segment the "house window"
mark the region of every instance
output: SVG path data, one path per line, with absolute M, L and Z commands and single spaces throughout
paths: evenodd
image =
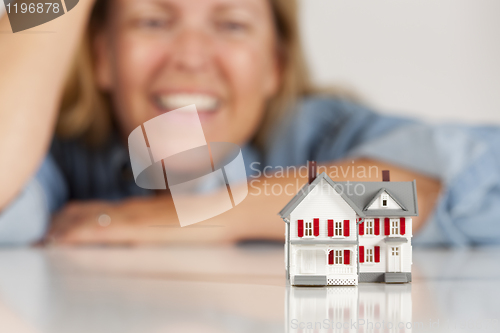
M 337 264 L 343 264 L 343 250 L 335 250 L 334 253 L 334 263 Z
M 366 258 L 365 262 L 369 263 L 373 263 L 373 249 L 371 248 L 367 248 L 366 251 Z
M 392 256 L 397 256 L 399 255 L 398 251 L 399 253 L 399 247 L 391 247 L 391 252 Z
M 305 222 L 305 236 L 313 236 L 313 229 L 312 222 Z
M 366 228 L 365 226 L 366 230 L 365 234 L 368 235 L 373 235 L 373 220 L 365 220 Z
M 387 207 L 388 205 L 388 195 L 386 194 L 382 194 L 381 198 L 382 202 L 382 207 Z
M 391 219 L 391 234 L 394 235 L 398 235 L 399 233 L 399 221 L 396 219 Z
M 341 236 L 343 235 L 342 228 L 342 222 L 340 221 L 336 221 L 335 224 L 335 236 Z

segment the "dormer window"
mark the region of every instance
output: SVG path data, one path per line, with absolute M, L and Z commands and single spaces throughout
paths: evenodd
M 382 193 L 381 200 L 382 204 L 380 205 L 383 207 L 387 207 L 388 205 L 388 196 L 385 192 L 383 195 Z
M 406 209 L 401 203 L 397 201 L 397 197 L 391 192 L 384 188 L 380 190 L 377 194 L 373 196 L 370 202 L 365 206 L 364 210 L 375 210 L 379 209 L 386 210 L 402 210 L 406 211 Z M 400 194 L 396 192 L 396 194 Z

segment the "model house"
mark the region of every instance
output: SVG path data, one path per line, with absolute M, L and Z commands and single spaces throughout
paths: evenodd
M 309 162 L 309 181 L 281 211 L 279 215 L 286 223 L 285 263 L 287 277 L 292 285 L 356 285 L 360 282 L 375 282 L 402 283 L 411 281 L 412 249 L 411 245 L 412 229 L 412 217 L 418 215 L 416 188 L 415 182 L 390 182 L 389 171 L 383 171 L 383 182 L 334 182 L 325 172 L 317 176 L 315 162 Z

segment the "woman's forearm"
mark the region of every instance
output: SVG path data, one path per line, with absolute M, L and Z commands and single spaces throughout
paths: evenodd
M 62 16 L 41 26 L 17 33 L 12 33 L 6 13 L 0 19 L 0 52 L 0 183 L 2 187 L 0 194 L 0 210 L 4 207 L 16 194 L 33 174 L 45 154 L 52 135 L 61 94 L 67 72 L 83 31 L 94 1 L 88 0 L 79 3 L 74 9 Z
M 285 236 L 283 223 L 277 214 L 290 200 L 307 181 L 306 173 L 304 169 L 301 176 L 300 173 L 288 175 L 278 174 L 274 177 L 262 177 L 249 181 L 249 194 L 244 201 L 233 209 L 219 216 L 218 219 L 235 233 L 235 238 L 240 239 L 250 238 L 265 239 L 281 239 Z M 343 161 L 319 166 L 319 173 L 325 171 L 328 175 L 333 165 L 339 170 L 344 170 L 344 173 L 339 172 L 338 177 L 332 177 L 333 181 L 381 181 L 381 170 L 391 170 L 391 181 L 411 181 L 416 180 L 419 211 L 419 216 L 412 218 L 413 232 L 418 231 L 429 217 L 434 208 L 440 192 L 441 186 L 439 181 L 415 172 L 389 164 L 377 161 L 363 159 L 354 161 Z M 359 171 L 359 166 L 368 171 L 359 179 L 355 171 L 354 176 L 349 167 Z

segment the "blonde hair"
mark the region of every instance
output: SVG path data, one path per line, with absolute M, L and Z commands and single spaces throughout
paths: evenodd
M 62 138 L 83 138 L 88 142 L 94 144 L 102 143 L 112 130 L 113 124 L 111 113 L 111 104 L 108 97 L 97 88 L 93 67 L 91 44 L 97 30 L 101 28 L 106 18 L 106 1 L 98 1 L 93 11 L 88 29 L 69 75 L 63 94 L 61 108 L 56 128 L 56 134 Z M 317 89 L 313 88 L 309 79 L 309 74 L 301 47 L 297 14 L 298 6 L 296 0 L 269 0 L 271 5 L 274 17 L 277 39 L 277 50 L 281 67 L 281 85 L 278 93 L 269 100 L 263 121 L 253 139 L 259 146 L 263 146 L 268 134 L 274 125 L 301 97 L 314 93 L 322 93 Z
M 104 142 L 112 130 L 113 124 L 111 112 L 111 105 L 109 96 L 98 89 L 95 76 L 92 49 L 92 41 L 97 31 L 101 28 L 104 23 L 105 12 L 106 8 L 105 1 L 97 1 L 91 16 L 88 28 L 83 38 L 68 75 L 62 97 L 59 115 L 56 125 L 56 135 L 61 138 L 66 139 L 75 139 L 82 138 L 88 143 L 94 146 Z

